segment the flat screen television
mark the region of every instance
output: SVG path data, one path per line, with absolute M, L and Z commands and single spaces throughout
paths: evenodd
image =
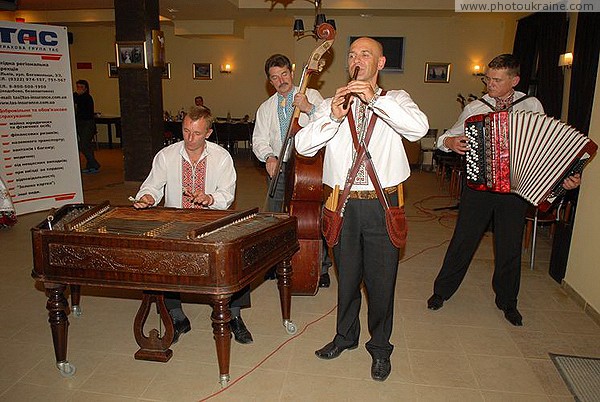
M 389 71 L 402 72 L 404 68 L 404 37 L 371 37 L 380 42 L 383 47 L 383 53 L 386 58 L 386 64 L 383 71 Z M 349 43 L 351 43 L 361 36 L 351 36 Z

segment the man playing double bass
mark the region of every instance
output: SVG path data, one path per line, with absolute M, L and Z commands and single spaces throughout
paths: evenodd
M 308 88 L 305 94 L 298 92 L 299 88 L 292 83 L 294 76 L 290 60 L 283 54 L 275 54 L 266 59 L 264 71 L 269 82 L 277 92 L 263 102 L 257 110 L 252 145 L 254 154 L 261 162 L 265 162 L 269 185 L 275 175 L 281 149 L 289 128 L 295 107 L 299 108 L 301 112 L 299 119 L 299 124 L 304 127 L 312 118 L 317 106 L 324 100 L 317 90 Z M 281 212 L 283 207 L 285 186 L 285 174 L 280 174 L 275 187 L 274 197 L 267 196 L 267 207 L 270 212 Z M 329 287 L 328 267 L 332 264 L 329 260 L 325 251 L 319 286 L 324 287 Z M 283 172 L 287 160 L 283 160 Z

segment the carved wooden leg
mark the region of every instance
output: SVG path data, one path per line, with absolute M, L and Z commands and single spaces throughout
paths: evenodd
M 222 387 L 226 387 L 230 379 L 229 371 L 230 359 L 231 333 L 229 323 L 231 319 L 231 312 L 229 307 L 231 295 L 224 297 L 215 296 L 211 297 L 211 303 L 213 307 L 213 311 L 211 317 L 219 367 L 219 371 L 220 375 L 219 380 Z
M 278 286 L 280 297 L 280 301 L 283 323 L 288 333 L 292 334 L 296 333 L 297 329 L 295 325 L 290 319 L 291 313 L 291 291 L 292 271 L 291 258 L 290 258 L 283 261 L 277 268 Z
M 164 303 L 164 294 L 161 292 L 156 293 L 148 292 L 144 292 L 142 302 L 134 320 L 134 334 L 136 341 L 140 348 L 134 355 L 135 359 L 166 362 L 172 357 L 173 352 L 169 348 L 172 343 L 174 336 L 174 326 L 171 318 Z M 159 331 L 155 328 L 149 331 L 149 336 L 144 336 L 143 329 L 148 317 L 152 303 L 155 303 L 161 320 L 165 328 L 165 333 L 162 338 Z
M 71 311 L 74 317 L 78 317 L 82 315 L 82 311 L 80 306 L 81 286 L 79 285 L 70 285 L 71 297 Z
M 75 372 L 75 367 L 67 361 L 67 344 L 68 328 L 69 324 L 67 315 L 68 303 L 64 295 L 66 289 L 66 285 L 48 283 L 44 285 L 48 299 L 46 306 L 49 313 L 49 321 L 51 328 L 56 360 L 56 365 L 63 376 L 68 377 L 72 376 Z

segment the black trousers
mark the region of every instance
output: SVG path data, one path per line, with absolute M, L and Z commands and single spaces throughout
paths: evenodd
M 495 265 L 492 283 L 498 304 L 508 307 L 516 307 L 520 284 L 522 239 L 526 212 L 528 204 L 524 199 L 512 194 L 501 194 L 483 191 L 477 191 L 464 186 L 461 197 L 458 218 L 452 239 L 446 253 L 443 264 L 434 284 L 434 292 L 448 300 L 457 290 L 465 276 L 474 254 L 485 231 L 491 219 L 493 218 L 495 258 Z
M 287 163 L 283 162 L 281 167 L 282 171 L 275 186 L 275 191 L 272 198 L 267 193 L 267 210 L 271 212 L 283 212 L 283 208 L 285 192 L 285 185 L 286 167 Z M 267 189 L 271 184 L 272 180 L 267 174 Z
M 230 308 L 232 316 L 232 318 L 240 316 L 240 309 L 244 307 L 249 307 L 251 303 L 250 300 L 250 286 L 247 286 L 239 291 L 233 294 L 230 304 Z M 181 300 L 180 293 L 176 292 L 165 292 L 165 304 L 166 308 L 170 311 L 176 309 L 182 309 L 182 305 Z
M 334 343 L 342 348 L 358 344 L 360 332 L 359 312 L 361 307 L 361 284 L 364 283 L 368 299 L 368 326 L 371 338 L 366 344 L 367 349 L 373 358 L 385 358 L 391 355 L 394 346 L 389 342 L 392 331 L 394 307 L 394 297 L 399 257 L 399 251 L 391 242 L 387 233 L 384 211 L 378 200 L 369 200 L 349 199 L 344 210 L 344 220 L 339 242 L 334 248 L 334 256 L 339 272 L 338 295 L 337 325 Z M 392 205 L 397 205 L 397 193 L 389 197 Z
M 96 125 L 94 120 L 76 120 L 76 127 L 78 139 L 78 146 L 79 150 L 84 156 L 86 160 L 86 164 L 85 168 L 88 169 L 92 168 L 96 169 L 101 166 L 95 158 L 93 146 L 93 138 L 96 132 Z

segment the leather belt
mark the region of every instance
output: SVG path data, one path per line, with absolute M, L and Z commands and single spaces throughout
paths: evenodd
M 353 199 L 367 199 L 365 200 L 373 199 L 377 199 L 377 195 L 375 190 L 366 190 L 362 191 L 350 191 L 348 198 Z M 387 194 L 392 194 L 397 192 L 398 186 L 393 186 L 391 187 L 387 187 L 382 190 Z M 328 185 L 324 185 L 324 199 L 328 199 L 327 198 L 332 191 L 332 190 Z
M 353 199 L 377 199 L 377 194 L 375 190 L 365 190 L 363 191 L 350 191 L 348 198 Z M 394 187 L 388 187 L 383 189 L 383 191 L 387 194 L 392 194 L 396 192 L 397 192 L 397 186 L 392 186 Z

